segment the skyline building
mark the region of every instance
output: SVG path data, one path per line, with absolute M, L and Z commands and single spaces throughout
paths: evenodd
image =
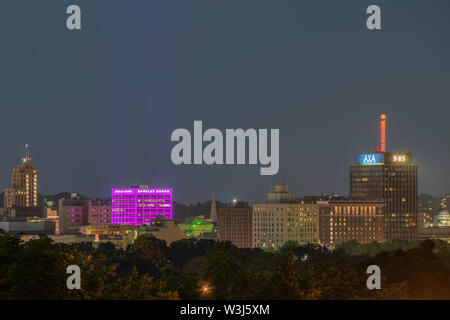
M 32 164 L 28 144 L 26 144 L 26 152 L 21 164 L 12 170 L 11 187 L 4 190 L 4 206 L 7 208 L 23 208 L 38 207 L 38 175 L 35 166 Z
M 80 231 L 80 227 L 90 225 L 106 225 L 111 223 L 111 218 L 110 207 L 108 204 L 90 200 L 76 199 L 60 199 L 58 202 L 59 228 L 60 233 L 64 234 L 77 233 Z
M 315 203 L 308 203 L 296 200 L 294 193 L 289 193 L 287 185 L 274 185 L 272 192 L 267 193 L 267 201 L 264 203 L 257 203 L 253 204 L 253 247 L 278 249 L 287 241 L 295 241 L 302 245 L 309 243 L 318 243 L 318 205 Z
M 441 211 L 449 210 L 450 208 L 450 194 L 446 194 L 446 195 L 439 197 L 434 198 L 434 215 L 438 215 Z
M 121 188 L 113 188 L 111 196 L 111 224 L 123 224 L 135 226 L 142 225 L 150 225 L 152 220 L 156 219 L 158 215 L 163 215 L 166 220 L 172 219 L 172 188 L 150 188 L 147 186 L 137 186 L 139 187 Z
M 220 208 L 218 216 L 219 230 L 219 240 L 224 241 L 231 241 L 236 246 L 240 248 L 253 248 L 253 226 L 252 207 L 246 202 L 233 200 L 226 208 Z
M 383 209 L 384 203 L 380 200 L 366 200 L 332 199 L 331 200 L 318 202 L 319 210 L 319 236 L 320 244 L 333 247 L 343 242 L 355 240 L 361 243 L 370 243 L 374 241 L 381 242 L 384 240 L 384 220 Z
M 417 238 L 418 227 L 419 223 L 418 214 L 418 169 L 417 165 L 412 163 L 412 155 L 409 153 L 402 153 L 380 152 L 380 148 L 377 146 L 377 152 L 370 154 L 359 154 L 357 158 L 357 163 L 350 166 L 350 198 L 364 200 L 381 200 L 384 204 L 383 210 L 384 220 L 384 236 L 386 240 L 400 239 L 409 240 L 413 240 Z M 385 125 L 386 117 L 383 113 L 381 116 L 381 141 L 382 151 L 386 150 L 386 144 Z

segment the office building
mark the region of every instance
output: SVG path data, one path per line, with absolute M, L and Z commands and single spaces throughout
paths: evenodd
M 115 238 L 123 236 L 128 234 L 133 233 L 133 236 L 137 234 L 137 227 L 130 226 L 126 225 L 115 225 L 109 224 L 107 225 L 89 225 L 80 227 L 80 232 L 85 235 L 93 235 L 99 238 Z
M 106 225 L 111 224 L 111 218 L 110 207 L 108 204 L 100 202 L 94 202 L 90 200 L 78 199 L 60 199 L 58 203 L 59 227 L 60 233 L 67 234 L 79 233 L 81 226 L 92 225 Z
M 377 147 L 377 153 L 358 155 L 357 163 L 351 166 L 350 171 L 350 198 L 354 199 L 369 200 L 381 200 L 384 204 L 383 210 L 384 218 L 384 236 L 386 240 L 398 239 L 411 240 L 417 238 L 417 234 L 419 222 L 418 215 L 418 188 L 417 165 L 412 163 L 412 155 L 409 153 L 395 153 L 385 152 L 386 148 L 385 135 L 382 129 L 381 153 L 379 147 Z M 386 119 L 385 115 L 382 115 L 382 123 Z
M 111 224 L 123 224 L 136 226 L 141 225 L 150 225 L 154 219 L 161 215 L 167 220 L 172 219 L 172 188 L 150 188 L 147 186 L 137 186 L 139 187 L 123 188 L 113 188 L 111 198 Z
M 318 201 L 319 213 L 319 238 L 320 244 L 330 247 L 333 247 L 343 242 L 355 240 L 361 243 L 370 243 L 374 241 L 381 242 L 384 240 L 384 220 L 383 209 L 384 203 L 380 200 L 340 200 Z
M 294 241 L 300 244 L 314 243 L 318 243 L 318 207 L 316 203 L 308 203 L 296 200 L 294 194 L 288 192 L 288 187 L 284 185 L 283 186 L 275 185 L 272 192 L 267 194 L 267 202 L 263 203 L 255 203 L 253 206 L 253 246 L 260 248 L 270 248 L 277 249 L 283 245 L 286 241 Z
M 26 235 L 55 235 L 55 222 L 40 218 L 14 217 L 7 217 L 0 220 L 0 227 L 5 233 L 10 234 L 18 234 L 20 233 Z
M 219 229 L 219 240 L 224 241 L 229 241 L 239 248 L 252 248 L 253 246 L 252 239 L 253 241 L 253 227 L 252 208 L 245 202 L 234 200 L 225 208 L 220 208 L 218 217 Z
M 38 207 L 38 176 L 36 168 L 32 163 L 27 143 L 26 148 L 26 154 L 21 163 L 18 167 L 13 169 L 11 183 L 11 187 L 4 190 L 4 206 L 7 208 L 21 208 Z
M 107 225 L 111 224 L 111 208 L 109 204 L 108 203 L 104 203 L 97 201 L 90 201 L 88 205 L 88 225 L 96 226 L 103 225 Z

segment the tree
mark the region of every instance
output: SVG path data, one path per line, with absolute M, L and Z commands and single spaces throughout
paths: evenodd
M 63 298 L 67 290 L 66 285 L 66 267 L 71 264 L 63 252 L 55 250 L 52 246 L 52 240 L 46 236 L 41 238 L 27 241 L 14 257 L 14 261 L 8 266 L 9 282 L 10 285 L 8 298 L 19 299 L 59 299 Z
M 174 300 L 178 299 L 178 292 L 167 289 L 165 281 L 156 280 L 147 274 L 140 276 L 136 268 L 133 269 L 127 277 L 120 278 L 114 281 L 107 289 L 108 294 L 104 298 L 111 299 L 140 299 L 155 300 Z
M 300 299 L 301 293 L 299 283 L 299 269 L 292 250 L 290 250 L 284 255 L 282 263 L 278 266 L 277 270 L 274 275 L 271 284 L 275 299 L 285 299 L 289 300 L 296 299 Z
M 150 234 L 145 234 L 137 237 L 135 241 L 135 248 L 144 256 L 152 262 L 155 266 L 159 268 L 167 264 L 168 260 L 166 256 L 167 246 L 165 241 L 161 240 Z
M 296 241 L 289 240 L 289 241 L 284 242 L 284 243 L 278 250 L 279 254 L 280 254 L 283 256 L 289 252 L 290 251 L 300 246 L 300 244 Z
M 210 259 L 211 269 L 209 273 L 210 281 L 212 288 L 212 294 L 215 299 L 221 300 L 229 298 L 229 289 L 232 278 L 234 273 L 232 269 L 231 262 L 227 256 L 224 251 L 217 251 Z

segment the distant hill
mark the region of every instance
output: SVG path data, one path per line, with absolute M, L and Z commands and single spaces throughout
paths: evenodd
M 44 200 L 56 202 L 61 199 L 70 199 L 71 197 L 71 193 L 66 192 L 63 192 L 52 195 L 47 195 L 39 194 L 38 197 L 38 202 L 39 206 L 44 206 Z M 83 199 L 89 200 L 91 198 L 86 197 L 82 195 L 78 194 L 82 200 Z
M 208 219 L 210 215 L 211 205 L 211 200 L 203 202 L 198 202 L 194 204 L 186 205 L 175 202 L 173 204 L 173 217 L 177 219 L 186 218 L 192 217 L 200 215 L 204 215 Z M 218 211 L 219 209 L 227 206 L 227 204 L 216 200 L 216 210 Z

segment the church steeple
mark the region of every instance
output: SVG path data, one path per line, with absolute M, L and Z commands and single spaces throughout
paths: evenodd
M 215 192 L 213 188 L 212 195 L 211 209 L 210 214 L 210 220 L 214 222 L 217 221 L 217 214 L 216 207 Z

